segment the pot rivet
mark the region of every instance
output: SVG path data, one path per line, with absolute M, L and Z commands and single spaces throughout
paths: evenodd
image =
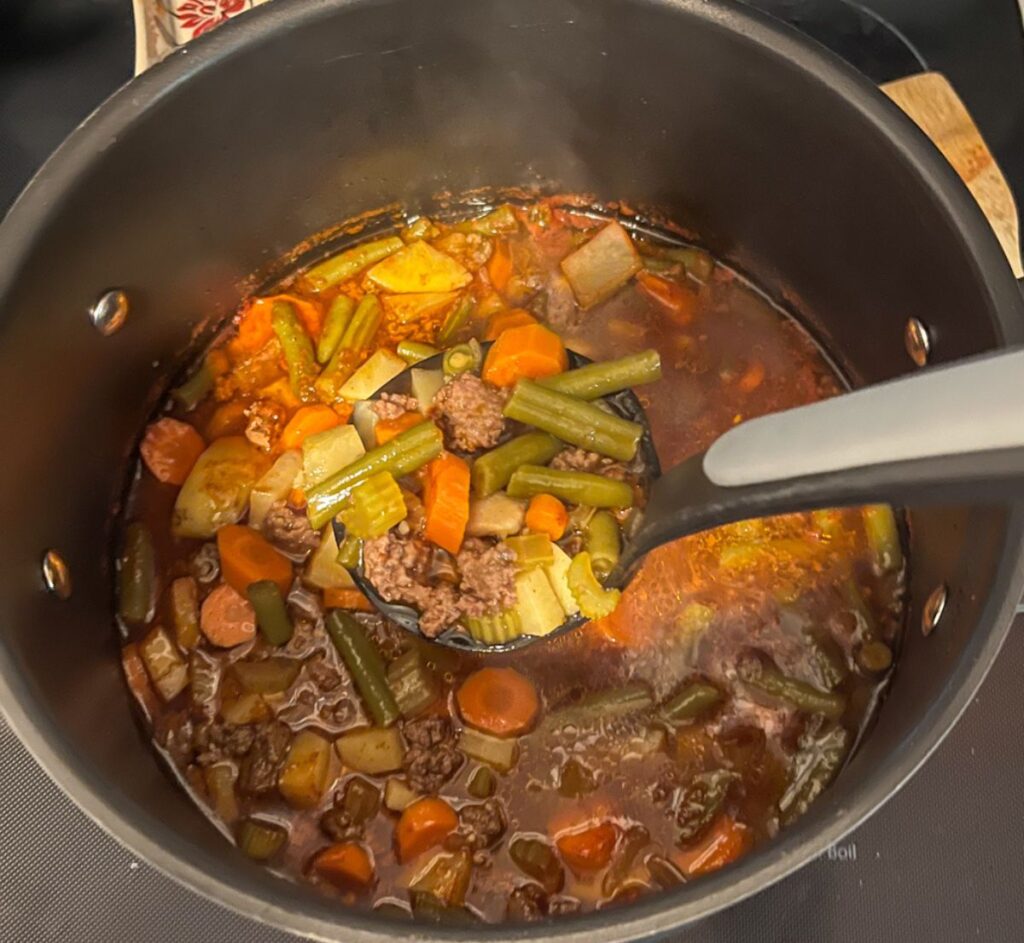
M 71 595 L 72 586 L 69 568 L 61 555 L 56 551 L 51 549 L 44 554 L 41 566 L 43 581 L 46 589 L 60 600 L 67 600 Z
M 947 587 L 941 583 L 929 596 L 925 602 L 922 613 L 922 632 L 925 637 L 929 636 L 936 627 L 943 614 L 948 596 Z
M 105 336 L 110 336 L 119 330 L 124 324 L 128 314 L 128 299 L 126 293 L 120 289 L 111 289 L 100 296 L 89 310 L 89 317 L 95 327 Z
M 930 352 L 931 342 L 927 329 L 921 321 L 912 317 L 906 323 L 904 337 L 906 349 L 913 362 L 920 368 L 927 364 Z

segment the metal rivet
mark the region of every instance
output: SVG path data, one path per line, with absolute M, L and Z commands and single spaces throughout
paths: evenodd
M 71 595 L 72 587 L 70 571 L 62 556 L 56 551 L 51 549 L 44 554 L 41 567 L 44 584 L 47 590 L 61 600 L 67 600 Z
M 940 584 L 929 596 L 925 602 L 922 613 L 922 633 L 927 637 L 935 629 L 943 614 L 948 596 L 946 585 Z
M 126 293 L 120 289 L 111 289 L 99 297 L 89 310 L 89 317 L 95 327 L 105 336 L 111 335 L 120 329 L 124 324 L 128 314 L 128 299 Z
M 913 362 L 920 368 L 927 364 L 930 352 L 931 343 L 928 330 L 919 319 L 911 317 L 906 323 L 904 337 L 906 349 Z

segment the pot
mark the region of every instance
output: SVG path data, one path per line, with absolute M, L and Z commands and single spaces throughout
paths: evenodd
M 903 348 L 904 325 L 913 317 L 929 328 L 933 364 L 1024 341 L 1024 305 L 999 246 L 967 191 L 926 139 L 862 77 L 796 33 L 739 5 L 705 0 L 328 0 L 301 4 L 278 1 L 202 37 L 120 91 L 71 137 L 33 181 L 0 229 L 0 428 L 8 449 L 0 473 L 7 515 L 0 545 L 0 702 L 12 725 L 48 772 L 92 818 L 154 865 L 197 891 L 250 916 L 308 936 L 371 943 L 408 933 L 409 927 L 338 906 L 243 859 L 162 770 L 132 717 L 112 629 L 111 520 L 122 494 L 124 461 L 170 373 L 180 368 L 204 316 L 232 311 L 249 276 L 337 221 L 394 201 L 416 208 L 437 193 L 493 185 L 546 185 L 659 208 L 797 310 L 855 384 L 880 381 L 914 369 Z M 1024 580 L 1024 506 L 911 509 L 910 627 L 894 685 L 874 729 L 839 779 L 801 820 L 736 866 L 688 886 L 612 910 L 531 927 L 416 928 L 423 939 L 545 939 L 594 943 L 662 936 L 776 882 L 851 830 L 898 789 L 942 739 L 970 700 L 1001 645 Z M 89 315 L 99 296 L 115 286 L 125 291 L 129 310 L 120 331 L 98 332 Z M 42 590 L 39 561 L 51 547 L 65 558 L 73 587 L 66 601 Z

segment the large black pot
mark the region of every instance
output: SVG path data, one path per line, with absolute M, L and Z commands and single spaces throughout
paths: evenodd
M 412 204 L 440 190 L 539 182 L 660 207 L 801 312 L 855 382 L 877 381 L 913 369 L 903 349 L 903 324 L 914 316 L 931 328 L 933 363 L 1022 342 L 1024 315 L 1018 290 L 994 237 L 958 178 L 910 123 L 858 75 L 795 34 L 734 4 L 699 0 L 278 0 L 179 51 L 114 97 L 47 164 L 0 228 L 0 489 L 6 504 L 0 547 L 0 700 L 11 723 L 46 769 L 90 816 L 157 866 L 193 888 L 247 914 L 306 934 L 358 943 L 383 940 L 408 929 L 343 908 L 243 860 L 159 767 L 133 720 L 117 662 L 107 555 L 111 510 L 123 481 L 123 463 L 162 379 L 179 361 L 200 318 L 236 304 L 242 278 L 344 217 L 396 200 Z M 1021 588 L 1024 508 L 935 508 L 913 515 L 910 629 L 894 687 L 873 732 L 834 787 L 779 840 L 721 874 L 632 905 L 539 928 L 421 929 L 424 937 L 555 938 L 595 943 L 660 935 L 764 888 L 822 851 L 890 797 L 935 747 L 970 700 L 1001 644 Z M 108 338 L 96 331 L 86 314 L 95 297 L 112 286 L 124 287 L 132 304 L 125 328 Z M 51 546 L 65 555 L 74 580 L 74 595 L 65 603 L 42 591 L 39 558 Z M 918 629 L 925 598 L 944 583 L 950 594 L 939 626 L 928 639 Z

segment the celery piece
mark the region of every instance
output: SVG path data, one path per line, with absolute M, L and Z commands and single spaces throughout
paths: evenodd
M 381 536 L 405 518 L 408 512 L 402 492 L 391 473 L 381 471 L 354 487 L 347 504 L 339 513 L 347 533 L 363 539 Z

